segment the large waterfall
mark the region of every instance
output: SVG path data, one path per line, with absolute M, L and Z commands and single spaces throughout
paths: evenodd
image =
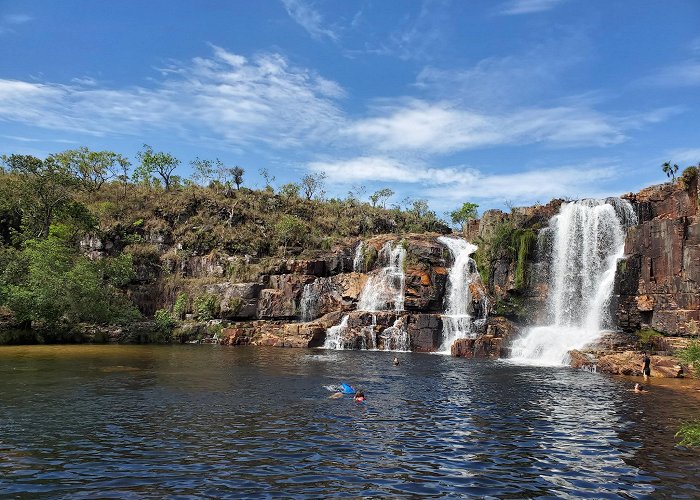
M 468 338 L 474 335 L 475 321 L 484 321 L 486 312 L 486 303 L 481 304 L 477 315 L 468 313 L 472 302 L 472 285 L 479 282 L 479 277 L 475 261 L 470 256 L 477 250 L 476 246 L 461 239 L 440 236 L 437 240 L 449 249 L 453 257 L 454 261 L 448 275 L 448 284 L 445 300 L 445 312 L 442 317 L 443 325 L 442 335 L 443 339 L 438 352 L 449 354 L 453 342 L 460 338 Z M 485 292 L 479 300 L 483 301 L 487 300 Z
M 631 203 L 618 199 L 603 200 L 583 200 L 562 205 L 560 213 L 551 219 L 542 244 L 549 245 L 549 289 L 547 298 L 549 325 L 531 327 L 512 347 L 512 357 L 517 360 L 540 365 L 559 365 L 568 362 L 568 351 L 582 348 L 599 338 L 602 330 L 613 326 L 609 309 L 617 261 L 623 255 L 625 228 L 637 222 Z
M 357 310 L 375 313 L 381 311 L 403 311 L 404 307 L 405 285 L 405 275 L 403 267 L 406 255 L 406 250 L 402 243 L 395 244 L 390 241 L 383 246 L 378 255 L 378 261 L 383 267 L 375 273 L 369 276 L 360 294 Z M 378 336 L 383 340 L 384 350 L 410 350 L 410 343 L 404 322 L 398 317 L 392 326 L 384 329 Z M 332 327 L 327 330 L 324 348 L 329 349 L 343 349 L 353 345 L 358 346 L 353 338 L 347 339 L 349 315 L 342 317 L 341 324 Z M 372 314 L 372 323 L 362 327 L 359 342 L 359 348 L 366 349 L 376 349 L 378 344 L 376 320 L 376 314 Z M 356 249 L 354 266 L 356 271 L 360 269 L 363 247 L 361 242 Z

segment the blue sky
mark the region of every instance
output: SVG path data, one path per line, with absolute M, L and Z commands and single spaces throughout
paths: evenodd
M 369 194 L 386 186 L 394 190 L 393 204 L 405 198 L 426 199 L 439 214 L 472 200 L 482 209 L 545 202 L 554 197 L 576 198 L 617 195 L 665 180 L 659 165 L 669 159 L 683 166 L 700 163 L 700 1 L 636 1 L 556 0 L 450 1 L 328 1 L 324 0 L 234 1 L 0 1 L 0 153 L 46 154 L 80 146 L 117 151 L 133 159 L 143 143 L 174 154 L 184 162 L 180 174 L 187 175 L 191 158 L 216 158 L 246 168 L 245 185 L 263 186 L 259 170 L 266 167 L 276 178 L 275 185 L 296 181 L 309 172 L 326 172 L 328 195 L 345 197 L 349 190 Z

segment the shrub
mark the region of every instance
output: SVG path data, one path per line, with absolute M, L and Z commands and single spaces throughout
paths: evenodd
M 195 300 L 194 308 L 198 319 L 204 321 L 212 319 L 218 316 L 219 312 L 219 304 L 217 296 L 208 293 L 200 296 Z
M 172 315 L 174 319 L 179 320 L 183 320 L 185 316 L 188 301 L 188 297 L 186 293 L 182 292 L 177 297 L 175 303 L 173 307 L 173 311 Z
M 175 326 L 175 322 L 170 312 L 164 309 L 160 309 L 155 312 L 154 319 L 158 331 L 164 333 L 170 333 Z
M 681 360 L 688 365 L 697 373 L 698 369 L 700 369 L 700 339 L 697 339 L 690 342 L 686 348 L 679 351 L 678 355 Z

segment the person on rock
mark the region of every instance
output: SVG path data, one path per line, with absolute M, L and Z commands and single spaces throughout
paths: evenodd
M 644 351 L 643 354 L 643 368 L 642 373 L 643 371 L 644 380 L 647 381 L 651 373 L 650 368 L 650 357 L 648 356 L 646 351 Z

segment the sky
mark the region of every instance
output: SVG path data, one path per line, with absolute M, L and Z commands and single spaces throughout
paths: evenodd
M 363 198 L 387 186 L 396 193 L 388 203 L 425 199 L 440 216 L 466 202 L 478 203 L 481 210 L 548 202 L 552 198 L 572 199 L 618 195 L 667 180 L 659 165 L 669 160 L 683 167 L 700 162 L 700 0 L 491 0 L 338 0 L 178 1 L 0 0 L 0 154 L 20 153 L 41 156 L 82 146 L 122 153 L 133 160 L 144 143 L 181 159 L 180 175 L 188 176 L 192 158 L 216 159 L 245 168 L 244 185 L 262 188 L 261 168 L 275 177 L 274 186 L 298 181 L 306 174 L 326 173 L 327 196 L 345 197 L 350 191 Z

